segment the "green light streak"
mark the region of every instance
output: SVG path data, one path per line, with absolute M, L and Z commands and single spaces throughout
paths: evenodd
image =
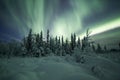
M 67 37 L 70 36 L 72 32 L 73 33 L 73 32 L 76 32 L 77 30 L 80 30 L 82 28 L 82 24 L 81 22 L 80 19 L 78 19 L 78 17 L 76 15 L 73 15 L 73 13 L 72 12 L 66 15 L 62 16 L 55 21 L 54 23 L 53 31 L 52 31 L 53 33 L 52 34 L 55 34 L 59 36 L 61 36 L 64 35 L 64 37 Z M 54 36 L 55 36 L 55 35 Z
M 26 26 L 29 30 L 30 28 L 32 29 L 34 33 L 40 33 L 41 30 L 44 30 L 44 0 L 17 0 L 19 1 L 13 0 L 8 0 L 4 1 L 4 2 L 6 6 L 9 11 L 10 15 L 9 15 L 11 20 L 10 21 L 12 22 L 7 25 L 11 25 L 9 24 L 14 23 L 15 27 L 18 28 L 19 32 L 20 33 L 24 35 L 27 35 L 28 34 L 28 30 L 25 29 Z M 6 22 L 8 22 L 7 20 L 6 18 Z M 21 10 L 16 10 L 19 9 Z M 14 26 L 9 26 L 12 27 Z M 13 3 L 15 4 L 12 4 Z
M 57 17 L 57 18 L 54 22 L 54 26 L 52 32 L 53 32 L 52 35 L 60 35 L 58 36 L 65 35 L 63 36 L 67 37 L 71 35 L 71 33 L 78 32 L 84 27 L 82 23 L 83 18 L 93 13 L 95 12 L 93 11 L 95 11 L 99 12 L 103 10 L 103 8 L 105 5 L 103 1 L 97 0 L 91 0 L 91 1 L 89 4 L 87 0 L 70 0 L 71 5 L 73 9 L 69 11 L 68 9 L 67 13 L 63 13 L 61 16 Z
M 32 28 L 33 32 L 36 33 L 40 33 L 41 29 L 45 34 L 47 30 L 49 27 L 51 35 L 56 36 L 56 35 L 61 36 L 63 35 L 65 38 L 70 36 L 72 34 L 70 33 L 78 32 L 82 30 L 84 30 L 83 22 L 82 22 L 85 17 L 89 16 L 94 13 L 96 12 L 98 13 L 103 11 L 106 6 L 106 1 L 100 0 L 91 0 L 90 2 L 87 0 L 69 0 L 71 8 L 68 10 L 67 8 L 66 10 L 62 12 L 61 11 L 63 11 L 59 8 L 63 5 L 59 4 L 61 0 L 55 0 L 49 1 L 49 3 L 44 0 L 7 0 L 3 2 L 6 4 L 6 5 L 10 14 L 10 17 L 6 18 L 6 22 L 7 24 L 9 20 L 11 22 L 7 25 L 14 24 L 15 26 L 15 28 L 17 28 L 21 34 L 26 35 L 28 34 L 28 29 Z M 120 27 L 120 18 L 115 19 L 111 18 L 112 21 L 109 21 L 109 20 L 96 23 L 93 24 L 95 25 L 89 26 L 88 26 L 92 32 L 91 36 L 92 35 L 98 34 L 115 28 Z M 84 36 L 84 32 L 83 34 L 78 34 L 78 36 L 82 37 Z M 60 12 L 62 13 L 59 14 L 58 12 Z M 12 27 L 11 25 L 10 27 Z M 20 10 L 17 10 L 18 9 Z M 99 23 L 101 24 L 98 24 Z
M 91 36 L 99 34 L 104 32 L 107 31 L 117 28 L 119 28 L 120 26 L 120 18 L 117 19 L 105 22 L 101 24 L 97 25 L 97 24 L 94 26 L 90 26 L 90 31 L 92 31 Z M 80 36 L 83 38 L 85 35 L 85 31 L 84 33 L 79 35 Z M 109 35 L 113 36 L 111 35 L 116 36 L 112 34 L 115 34 L 113 33 Z
M 112 29 L 120 27 L 120 18 L 115 20 L 114 20 L 101 25 L 96 25 L 96 27 L 95 28 L 91 28 L 92 31 L 95 31 L 90 35 L 93 35 L 101 33 Z

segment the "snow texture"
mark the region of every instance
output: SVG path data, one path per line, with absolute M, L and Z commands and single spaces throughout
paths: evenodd
M 100 56 L 92 55 L 82 55 L 76 58 L 75 56 L 71 56 L 67 55 L 65 56 L 52 56 L 37 58 L 22 58 L 16 57 L 8 59 L 2 58 L 0 60 L 0 80 L 120 80 L 120 64 L 112 61 L 106 58 Z M 78 62 L 77 59 L 80 59 Z

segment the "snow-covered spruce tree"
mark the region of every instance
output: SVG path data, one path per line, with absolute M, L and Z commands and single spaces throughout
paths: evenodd
M 77 63 L 84 63 L 85 61 L 85 55 L 81 49 L 77 47 L 75 47 L 72 55 L 73 57 Z
M 57 35 L 55 38 L 55 46 L 54 44 L 55 50 L 55 55 L 58 55 L 58 51 L 59 45 Z
M 64 56 L 66 55 L 65 49 L 65 45 L 64 38 L 62 35 L 61 42 L 61 53 L 62 51 L 61 55 Z
M 97 53 L 101 53 L 102 51 L 102 49 L 99 43 L 97 45 L 97 50 L 96 51 Z
M 22 49 L 21 53 L 24 58 L 27 54 L 27 51 L 28 53 L 26 46 L 27 48 L 27 37 L 24 37 L 21 44 Z
M 40 46 L 40 35 L 38 33 L 36 36 L 36 43 L 35 43 L 38 49 Z
M 57 48 L 58 45 L 58 40 L 56 35 L 55 40 L 55 44 Z
M 71 55 L 70 46 L 68 40 L 69 39 L 66 39 L 64 47 L 66 47 L 64 49 L 66 54 L 67 54 Z
M 34 45 L 34 56 L 39 57 L 42 55 L 43 55 L 43 48 L 44 50 L 43 41 L 43 35 L 41 30 L 40 36 L 38 33 L 36 36 L 36 41 Z
M 85 46 L 85 36 L 82 40 L 82 50 L 84 50 Z
M 80 37 L 78 37 L 78 39 L 76 43 L 76 46 L 73 51 L 73 56 L 76 56 L 81 55 L 82 51 L 81 48 Z
M 0 42 L 0 57 L 8 57 L 9 53 L 9 49 L 10 51 L 8 44 L 9 43 L 5 43 L 1 41 Z
M 25 44 L 25 47 L 27 51 L 27 55 L 32 56 L 33 43 L 32 30 L 31 28 L 30 30 Z
M 40 46 L 43 47 L 43 34 L 41 30 L 40 37 Z
M 95 46 L 96 45 L 92 44 L 92 48 L 94 52 L 96 51 Z
M 75 34 L 71 34 L 71 41 L 70 45 L 72 50 L 74 50 L 74 49 L 76 46 L 76 34 L 74 33 Z
M 104 46 L 104 50 L 106 53 L 107 49 L 106 45 L 104 45 Z
M 58 44 L 59 48 L 61 43 L 60 42 L 60 35 L 58 40 Z
M 81 46 L 80 37 L 78 37 L 77 43 L 77 47 L 80 48 L 81 48 Z
M 56 52 L 55 50 L 56 53 L 55 54 L 59 56 L 61 55 L 61 51 L 60 53 L 61 49 L 60 38 L 59 36 L 59 38 L 56 43 L 57 43 L 56 46 Z
M 49 50 L 50 52 L 50 39 L 49 34 L 49 30 L 47 30 L 47 35 L 46 39 L 47 37 L 47 42 L 45 43 L 44 48 L 45 56 L 49 55 L 50 54 Z
M 55 40 L 55 46 L 54 44 L 55 49 L 54 54 L 57 55 L 58 55 L 58 39 L 56 35 Z
M 49 46 L 49 30 L 47 30 L 47 43 Z
M 55 55 L 60 55 L 60 38 L 59 36 L 59 40 L 56 35 L 55 40 L 55 46 L 54 44 L 55 48 Z
M 71 44 L 70 42 L 71 46 L 71 49 L 74 50 L 74 38 L 72 33 L 71 35 Z
M 45 55 L 44 51 L 45 53 L 44 49 L 45 47 L 43 39 L 43 34 L 41 30 L 39 40 L 39 47 L 38 45 L 39 52 L 39 56 L 44 56 Z
M 27 53 L 26 45 L 26 41 L 27 41 L 25 37 L 24 37 L 21 43 L 21 53 L 22 57 L 25 57 Z
M 93 52 L 93 50 L 91 46 L 92 43 L 93 45 L 94 41 L 90 41 L 92 40 L 90 34 L 92 33 L 88 30 L 90 29 L 88 29 L 87 28 L 86 35 L 82 40 L 82 50 L 86 52 Z
M 55 39 L 51 37 L 50 38 L 50 55 L 55 55 L 56 45 Z
M 118 44 L 119 46 L 119 52 L 120 50 L 120 43 Z
M 41 38 L 41 34 L 32 34 L 32 43 L 31 56 L 35 57 L 39 57 L 43 54 L 43 50 L 42 47 L 44 46 L 41 45 L 42 39 Z
M 76 46 L 76 34 L 74 32 L 73 43 L 75 49 Z
M 40 48 L 39 50 L 36 44 L 33 44 L 32 53 L 33 58 L 34 57 L 38 57 L 41 56 L 40 52 Z
M 81 47 L 80 38 L 78 36 L 78 40 L 77 40 L 75 48 L 74 48 L 72 56 L 73 56 L 76 62 L 80 63 L 84 63 L 85 61 L 83 51 L 82 52 Z
M 64 40 L 63 35 L 61 39 L 61 45 L 63 49 L 64 46 Z
M 22 47 L 20 42 L 13 40 L 10 42 L 9 43 L 9 47 L 10 51 L 9 51 L 11 55 L 9 56 L 22 56 L 21 51 L 22 51 Z

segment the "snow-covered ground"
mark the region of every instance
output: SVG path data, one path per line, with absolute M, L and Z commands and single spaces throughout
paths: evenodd
M 113 61 L 108 58 L 102 57 L 103 56 L 89 55 L 81 55 L 76 58 L 75 56 L 68 56 L 68 55 L 63 57 L 53 56 L 37 58 L 20 58 L 16 57 L 8 59 L 6 58 L 1 58 L 0 61 L 0 80 L 120 80 L 120 64 Z M 79 59 L 80 57 L 80 61 Z M 78 58 L 78 62 L 77 60 Z

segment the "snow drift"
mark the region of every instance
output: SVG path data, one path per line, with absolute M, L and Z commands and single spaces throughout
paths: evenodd
M 65 56 L 63 57 L 53 56 L 38 58 L 20 58 L 0 59 L 0 80 L 120 80 L 120 64 L 111 61 L 111 60 L 98 56 L 91 56 L 83 55 L 84 57 L 84 63 L 78 62 L 76 62 L 76 58 L 73 56 Z

